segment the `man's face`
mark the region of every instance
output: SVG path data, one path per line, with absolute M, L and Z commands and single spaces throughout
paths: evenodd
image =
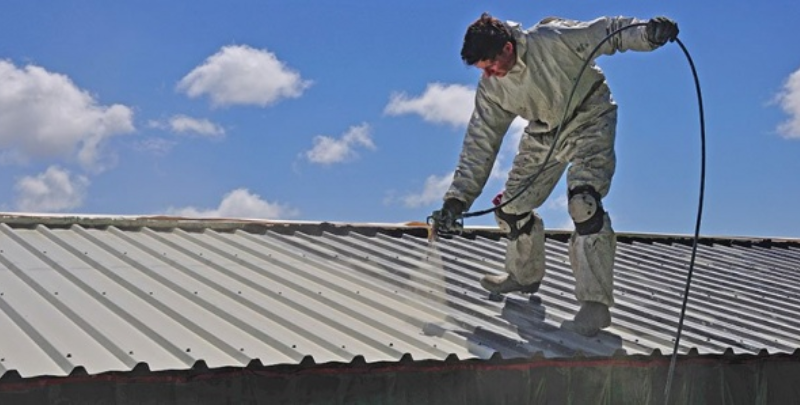
M 473 65 L 483 71 L 483 77 L 493 77 L 491 76 L 504 77 L 509 72 L 516 62 L 516 58 L 514 52 L 512 42 L 507 42 L 500 53 L 493 59 L 482 60 Z

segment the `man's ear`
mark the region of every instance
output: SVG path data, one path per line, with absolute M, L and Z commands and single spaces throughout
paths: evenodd
M 512 42 L 508 41 L 504 44 L 503 51 L 506 53 L 513 53 L 514 49 L 514 45 Z

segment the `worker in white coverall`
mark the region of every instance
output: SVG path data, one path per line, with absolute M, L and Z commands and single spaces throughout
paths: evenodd
M 503 139 L 512 121 L 518 116 L 528 121 L 502 195 L 495 199 L 495 204 L 504 203 L 522 191 L 521 195 L 495 212 L 496 221 L 509 238 L 505 262 L 505 274 L 484 276 L 481 282 L 482 287 L 495 294 L 514 292 L 536 293 L 545 274 L 545 238 L 543 221 L 533 210 L 543 204 L 566 170 L 568 187 L 568 211 L 576 226 L 569 242 L 569 257 L 576 282 L 575 294 L 581 306 L 573 320 L 564 322 L 563 327 L 591 337 L 611 324 L 609 307 L 613 306 L 613 269 L 616 239 L 610 220 L 600 201 L 607 195 L 615 169 L 615 153 L 614 146 L 617 110 L 602 72 L 592 61 L 582 75 L 569 106 L 565 106 L 581 69 L 592 50 L 609 34 L 630 24 L 647 22 L 644 26 L 626 29 L 604 43 L 595 56 L 629 50 L 649 51 L 677 38 L 678 28 L 675 22 L 663 16 L 643 21 L 634 18 L 608 17 L 582 22 L 558 18 L 547 18 L 529 30 L 524 30 L 516 23 L 505 23 L 485 13 L 467 28 L 461 53 L 464 63 L 484 70 L 476 92 L 475 104 L 452 183 L 445 195 L 440 214 L 458 219 L 480 194 L 490 174 Z M 559 125 L 562 127 L 553 154 L 533 184 L 524 190 L 527 179 L 539 171 L 556 137 Z M 439 223 L 437 231 L 446 233 L 448 225 Z

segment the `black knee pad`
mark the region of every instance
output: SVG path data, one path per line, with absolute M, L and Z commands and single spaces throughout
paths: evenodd
M 599 232 L 603 227 L 605 211 L 602 206 L 600 194 L 591 186 L 590 185 L 579 186 L 569 191 L 568 196 L 568 209 L 574 223 L 577 234 L 582 235 L 594 234 Z

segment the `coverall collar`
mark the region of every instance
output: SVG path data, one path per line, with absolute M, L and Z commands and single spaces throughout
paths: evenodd
M 506 24 L 515 39 L 516 43 L 515 49 L 516 53 L 516 62 L 508 74 L 516 74 L 527 68 L 525 61 L 525 54 L 527 53 L 526 38 L 521 28 L 521 24 L 511 21 L 507 21 Z

